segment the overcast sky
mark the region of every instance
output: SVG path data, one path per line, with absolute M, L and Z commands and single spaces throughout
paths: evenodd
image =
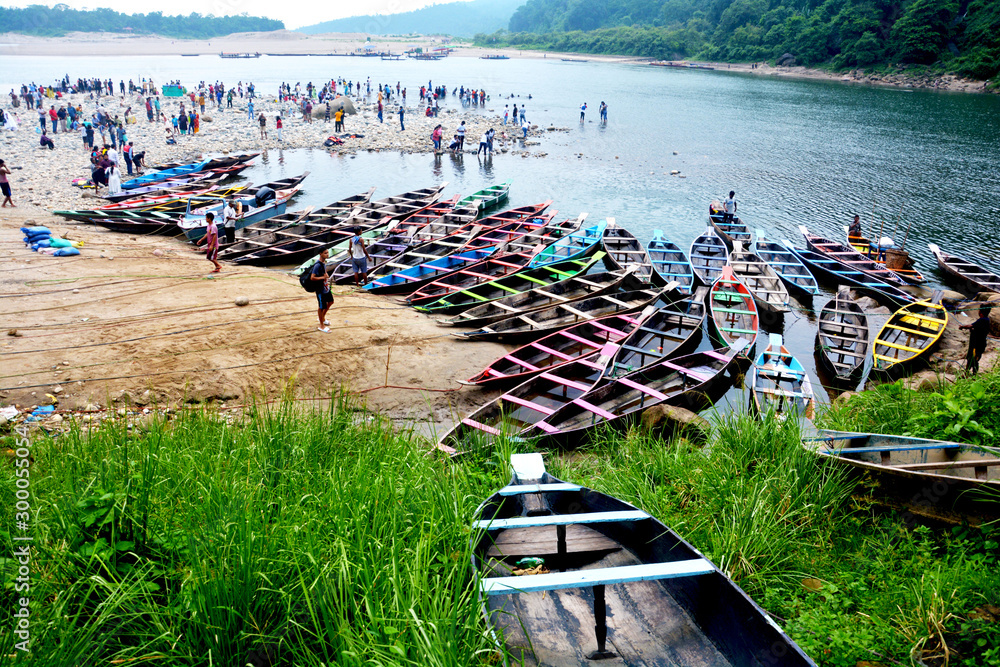
M 102 0 L 96 3 L 85 0 L 81 4 L 70 4 L 74 9 L 94 9 L 102 7 L 128 14 L 159 11 L 169 15 L 186 14 L 196 11 L 202 14 L 212 14 L 218 16 L 246 13 L 252 16 L 263 16 L 283 21 L 287 29 L 294 29 L 334 19 L 357 15 L 388 14 L 410 11 L 433 4 L 440 4 L 451 0 L 354 0 L 350 2 L 324 2 L 317 0 L 303 1 L 247 0 L 207 0 L 190 4 L 155 0 L 146 0 L 139 5 L 133 0 Z M 35 0 L 0 0 L 0 4 L 9 7 L 25 7 L 32 4 L 42 4 L 53 6 L 58 3 L 42 2 Z

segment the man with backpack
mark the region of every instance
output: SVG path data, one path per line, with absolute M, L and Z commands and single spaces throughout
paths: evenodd
M 307 291 L 316 293 L 318 306 L 319 332 L 330 333 L 329 323 L 326 319 L 327 314 L 334 301 L 329 285 L 329 276 L 326 270 L 326 262 L 330 256 L 327 248 L 320 252 L 318 261 L 307 271 L 300 276 L 300 285 Z

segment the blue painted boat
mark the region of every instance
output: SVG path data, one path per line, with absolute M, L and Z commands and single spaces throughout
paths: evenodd
M 812 296 L 820 292 L 817 281 L 803 261 L 783 245 L 766 239 L 763 231 L 759 229 L 756 232 L 756 241 L 753 248 L 754 253 L 772 267 L 789 289 L 799 295 Z
M 211 211 L 215 216 L 215 220 L 221 231 L 223 225 L 222 212 L 226 200 L 219 198 L 208 198 L 197 197 L 188 199 L 186 214 L 177 224 L 189 240 L 196 241 L 203 237 L 207 228 L 206 214 Z M 276 198 L 257 206 L 254 198 L 239 198 L 235 199 L 242 205 L 243 214 L 236 220 L 236 230 L 241 229 L 251 224 L 265 220 L 285 213 L 287 205 L 292 196 L 298 192 L 299 188 L 292 188 L 277 191 Z M 204 202 L 207 198 L 211 202 L 192 211 L 191 202 Z
M 129 190 L 149 185 L 155 183 L 167 180 L 168 178 L 182 176 L 196 173 L 208 168 L 211 161 L 203 161 L 201 162 L 184 165 L 142 175 L 128 181 L 124 182 L 121 186 L 123 190 Z
M 693 241 L 689 255 L 693 271 L 700 281 L 707 286 L 712 286 L 721 275 L 723 269 L 728 263 L 728 249 L 721 239 L 712 228 L 708 227 L 705 232 Z
M 588 255 L 595 251 L 601 242 L 608 221 L 604 220 L 596 224 L 576 231 L 562 238 L 548 246 L 532 259 L 527 268 L 535 268 L 556 262 L 577 259 Z
M 862 272 L 813 251 L 797 248 L 789 241 L 784 239 L 780 243 L 798 258 L 816 275 L 822 276 L 836 284 L 848 284 L 858 290 L 869 294 L 878 300 L 890 302 L 899 306 L 916 302 L 917 298 L 895 286 L 884 283 Z
M 769 336 L 769 345 L 756 359 L 750 371 L 748 383 L 751 389 L 754 403 L 760 414 L 765 414 L 772 409 L 779 415 L 793 414 L 812 419 L 815 412 L 815 401 L 810 378 L 799 360 L 791 354 L 783 344 L 782 335 L 772 332 Z
M 452 254 L 407 268 L 388 275 L 379 277 L 364 285 L 364 289 L 371 291 L 386 290 L 398 286 L 403 286 L 420 281 L 424 281 L 428 278 L 457 270 L 486 259 L 496 250 L 496 246 L 489 246 Z
M 673 242 L 665 238 L 661 230 L 654 230 L 653 238 L 646 247 L 655 271 L 668 283 L 673 281 L 679 284 L 677 289 L 685 294 L 690 294 L 695 280 L 691 263 L 686 254 Z

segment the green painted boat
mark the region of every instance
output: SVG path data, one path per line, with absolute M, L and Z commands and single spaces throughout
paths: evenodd
M 480 212 L 491 208 L 498 205 L 508 198 L 511 181 L 509 180 L 503 183 L 487 187 L 469 195 L 459 201 L 457 206 L 477 206 Z
M 718 339 L 725 344 L 731 346 L 742 338 L 748 340 L 747 351 L 749 357 L 752 353 L 759 329 L 758 312 L 751 292 L 734 274 L 731 265 L 722 268 L 722 274 L 711 289 L 709 306 Z

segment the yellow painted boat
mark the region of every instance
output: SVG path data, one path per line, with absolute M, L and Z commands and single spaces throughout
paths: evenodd
M 874 359 L 873 370 L 884 372 L 895 370 L 923 355 L 939 341 L 948 322 L 947 310 L 935 301 L 921 301 L 904 306 L 893 314 L 879 332 L 874 343 Z

